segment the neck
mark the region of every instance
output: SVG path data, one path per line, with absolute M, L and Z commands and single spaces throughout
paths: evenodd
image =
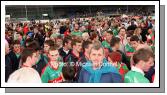
M 28 67 L 32 67 L 31 63 L 30 65 L 29 62 L 25 62 L 24 64 L 23 62 L 23 66 Z
M 109 42 L 111 41 L 106 39 L 106 42 L 109 43 L 111 43 Z
M 73 49 L 73 53 L 77 56 L 79 56 L 79 52 L 77 52 L 77 51 Z
M 142 70 L 140 65 L 137 65 L 136 63 L 135 67 Z
M 65 46 L 62 48 L 66 51 L 70 50 Z
M 50 61 L 50 63 L 58 63 L 58 61 Z

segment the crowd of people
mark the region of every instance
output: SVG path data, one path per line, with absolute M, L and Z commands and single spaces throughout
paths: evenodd
M 14 23 L 10 22 L 5 24 L 5 81 L 8 83 L 154 83 L 155 69 L 154 60 L 155 40 L 155 20 L 150 16 L 138 16 L 140 17 L 132 16 L 123 17 L 121 16 L 116 17 L 95 17 L 79 18 L 67 19 L 64 21 L 49 22 L 45 23 L 30 22 L 20 23 L 22 22 Z

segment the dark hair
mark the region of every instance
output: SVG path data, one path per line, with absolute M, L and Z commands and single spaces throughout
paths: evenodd
M 120 38 L 116 37 L 112 37 L 110 44 L 111 47 L 116 46 L 114 45 L 120 42 Z
M 85 48 L 88 48 L 91 43 L 92 45 L 92 42 L 88 40 L 86 41 L 84 41 L 82 45 L 82 47 L 85 51 Z
M 119 30 L 119 33 L 121 29 L 124 29 L 126 32 L 126 28 L 125 27 L 121 27 Z
M 111 30 L 107 30 L 109 31 L 105 31 L 108 33 L 112 35 L 113 35 L 113 32 Z
M 126 37 L 127 39 L 127 37 L 131 37 L 133 35 L 127 34 Z
M 63 46 L 65 46 L 65 43 L 67 43 L 72 40 L 71 36 L 68 36 L 64 38 L 63 42 Z
M 26 62 L 27 58 L 28 57 L 30 57 L 28 56 L 32 57 L 33 53 L 37 52 L 32 48 L 26 48 L 24 49 L 23 50 L 21 56 L 21 60 L 22 64 Z
M 28 48 L 32 48 L 36 50 L 36 51 L 41 49 L 40 46 L 38 42 L 34 40 L 35 41 L 30 42 L 28 46 L 26 47 Z
M 142 48 L 142 49 L 137 50 L 133 55 L 133 60 L 135 65 L 136 64 L 141 60 L 144 60 L 142 61 L 146 62 L 150 59 L 148 58 L 154 58 L 154 55 L 152 51 L 151 50 Z
M 54 41 L 52 40 L 47 40 L 43 43 L 46 44 L 49 46 L 54 46 Z
M 72 44 L 71 45 L 73 46 L 77 44 L 78 43 L 82 43 L 82 39 L 78 38 L 80 39 L 74 39 L 72 40 Z
M 62 71 L 62 73 L 65 80 L 69 80 L 69 81 L 74 79 L 75 73 L 75 71 L 74 66 L 73 66 L 68 63 L 67 63 L 63 66 Z
M 23 32 L 17 32 L 18 35 L 19 33 L 19 35 L 23 36 Z
M 137 35 L 133 35 L 132 37 L 131 35 L 130 41 L 134 41 L 138 42 L 139 40 L 139 39 Z
M 20 44 L 20 41 L 18 40 L 14 40 L 13 45 L 18 44 Z
M 52 46 L 51 46 L 49 50 L 50 51 L 54 50 L 58 50 L 59 48 L 60 47 L 56 44 Z

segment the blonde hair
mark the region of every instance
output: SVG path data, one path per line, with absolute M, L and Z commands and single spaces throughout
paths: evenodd
M 138 35 L 138 31 L 141 31 L 141 27 L 140 29 L 139 27 L 134 30 L 134 35 Z

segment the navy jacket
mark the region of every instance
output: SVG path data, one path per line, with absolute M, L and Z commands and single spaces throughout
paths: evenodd
M 100 83 L 122 83 L 122 78 L 120 74 L 112 72 L 107 72 L 109 73 L 103 73 L 101 76 L 99 84 Z M 83 68 L 82 68 L 80 72 L 80 76 L 78 80 L 79 83 L 89 83 L 89 80 L 91 75 L 88 71 Z

